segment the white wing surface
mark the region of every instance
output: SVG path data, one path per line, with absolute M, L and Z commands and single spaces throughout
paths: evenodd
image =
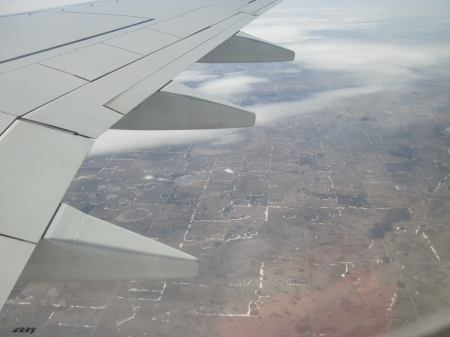
M 110 128 L 137 130 L 159 130 L 241 127 L 254 126 L 255 115 L 232 104 L 200 93 L 170 81 L 195 62 L 267 62 L 293 60 L 295 53 L 238 31 L 282 0 L 263 0 L 163 0 L 110 0 L 43 11 L 0 17 L 0 213 L 0 304 L 4 303 L 17 280 L 32 282 L 64 280 L 68 281 L 172 278 L 194 276 L 198 269 L 198 261 L 189 255 L 86 215 L 60 202 L 66 190 L 97 137 Z M 129 113 L 141 103 L 140 108 Z

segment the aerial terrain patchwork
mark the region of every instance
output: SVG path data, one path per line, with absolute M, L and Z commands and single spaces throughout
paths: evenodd
M 340 99 L 328 107 L 273 119 L 249 129 L 221 131 L 204 139 L 138 147 L 124 151 L 89 155 L 81 167 L 63 201 L 84 212 L 191 254 L 199 259 L 200 271 L 196 278 L 175 280 L 34 284 L 16 286 L 0 314 L 0 335 L 8 336 L 17 325 L 36 327 L 36 336 L 341 336 L 372 336 L 406 326 L 450 306 L 450 148 L 449 81 L 437 79 L 432 83 L 417 83 L 408 89 L 372 93 Z M 308 69 L 298 73 L 286 71 L 288 65 L 228 66 L 227 71 L 243 71 L 269 79 L 236 100 L 245 106 L 276 101 L 289 102 L 307 97 L 306 87 L 313 91 L 329 90 L 339 86 L 335 78 Z M 219 65 L 210 71 L 221 71 Z

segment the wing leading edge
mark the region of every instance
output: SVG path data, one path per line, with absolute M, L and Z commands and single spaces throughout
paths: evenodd
M 230 103 L 195 91 L 180 84 L 172 82 L 173 78 L 195 62 L 272 62 L 293 60 L 293 52 L 238 31 L 281 0 L 225 1 L 198 0 L 181 4 L 178 0 L 156 1 L 129 0 L 120 2 L 106 1 L 89 5 L 82 5 L 0 18 L 0 28 L 5 32 L 0 39 L 0 89 L 2 93 L 0 97 L 0 204 L 0 251 L 10 258 L 0 261 L 0 303 L 4 303 L 17 281 L 25 282 L 180 278 L 196 276 L 198 268 L 197 258 L 82 213 L 60 202 L 77 171 L 97 137 L 110 128 L 134 130 L 155 130 L 245 127 L 254 125 L 254 114 Z

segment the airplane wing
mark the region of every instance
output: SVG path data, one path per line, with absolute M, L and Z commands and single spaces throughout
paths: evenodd
M 69 185 L 97 137 L 110 128 L 133 130 L 174 130 L 241 127 L 254 126 L 255 115 L 239 107 L 176 83 L 172 79 L 195 62 L 265 62 L 294 60 L 294 52 L 241 32 L 242 28 L 282 0 L 163 0 L 108 0 L 23 14 L 0 17 L 0 198 L 0 303 L 5 302 L 16 282 L 39 282 L 173 278 L 195 276 L 198 269 L 198 259 L 177 250 L 87 215 L 60 202 Z

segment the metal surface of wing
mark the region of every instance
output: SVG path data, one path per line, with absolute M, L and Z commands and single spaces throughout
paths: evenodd
M 76 221 L 89 223 L 89 229 L 80 233 L 84 243 L 91 248 L 79 253 L 88 258 L 95 251 L 100 258 L 114 256 L 125 264 L 129 256 L 144 256 L 154 274 L 148 271 L 136 277 L 153 278 L 158 276 L 158 264 L 150 257 L 156 250 L 168 255 L 178 255 L 195 264 L 187 255 L 134 234 L 124 234 L 123 230 L 64 206 L 59 207 L 62 198 L 73 178 L 96 138 L 113 126 L 119 126 L 122 119 L 129 129 L 136 129 L 136 120 L 144 118 L 148 129 L 154 128 L 165 129 L 187 129 L 209 127 L 232 127 L 254 125 L 254 115 L 230 104 L 176 84 L 167 86 L 165 91 L 160 89 L 180 73 L 232 37 L 260 14 L 277 4 L 281 0 L 229 1 L 195 0 L 187 2 L 176 0 L 125 0 L 120 2 L 106 1 L 64 7 L 50 10 L 0 17 L 0 99 L 0 206 L 0 249 L 4 256 L 9 256 L 0 263 L 1 280 L 0 303 L 5 301 L 28 260 L 32 256 L 22 280 L 41 280 L 31 266 L 39 265 L 51 275 L 46 258 L 57 253 L 48 250 L 55 243 L 74 246 L 79 245 L 74 237 L 63 243 L 57 235 L 64 224 L 61 218 L 70 213 Z M 153 117 L 132 110 L 141 103 L 143 107 L 161 95 L 165 95 L 179 119 L 174 123 L 168 119 Z M 78 265 L 74 266 L 87 275 L 92 272 L 92 279 L 119 279 L 123 277 L 108 269 L 94 274 L 93 265 Z M 168 267 L 160 269 L 162 277 L 177 277 L 177 268 L 184 275 L 197 273 L 192 263 L 184 272 L 178 265 L 165 262 Z M 107 229 L 129 238 L 121 242 L 112 240 L 100 232 Z M 128 249 L 131 241 L 143 243 L 132 253 Z M 190 119 L 182 117 L 184 102 Z M 122 258 L 117 255 L 119 251 L 126 252 Z M 282 49 L 273 48 L 274 55 Z

